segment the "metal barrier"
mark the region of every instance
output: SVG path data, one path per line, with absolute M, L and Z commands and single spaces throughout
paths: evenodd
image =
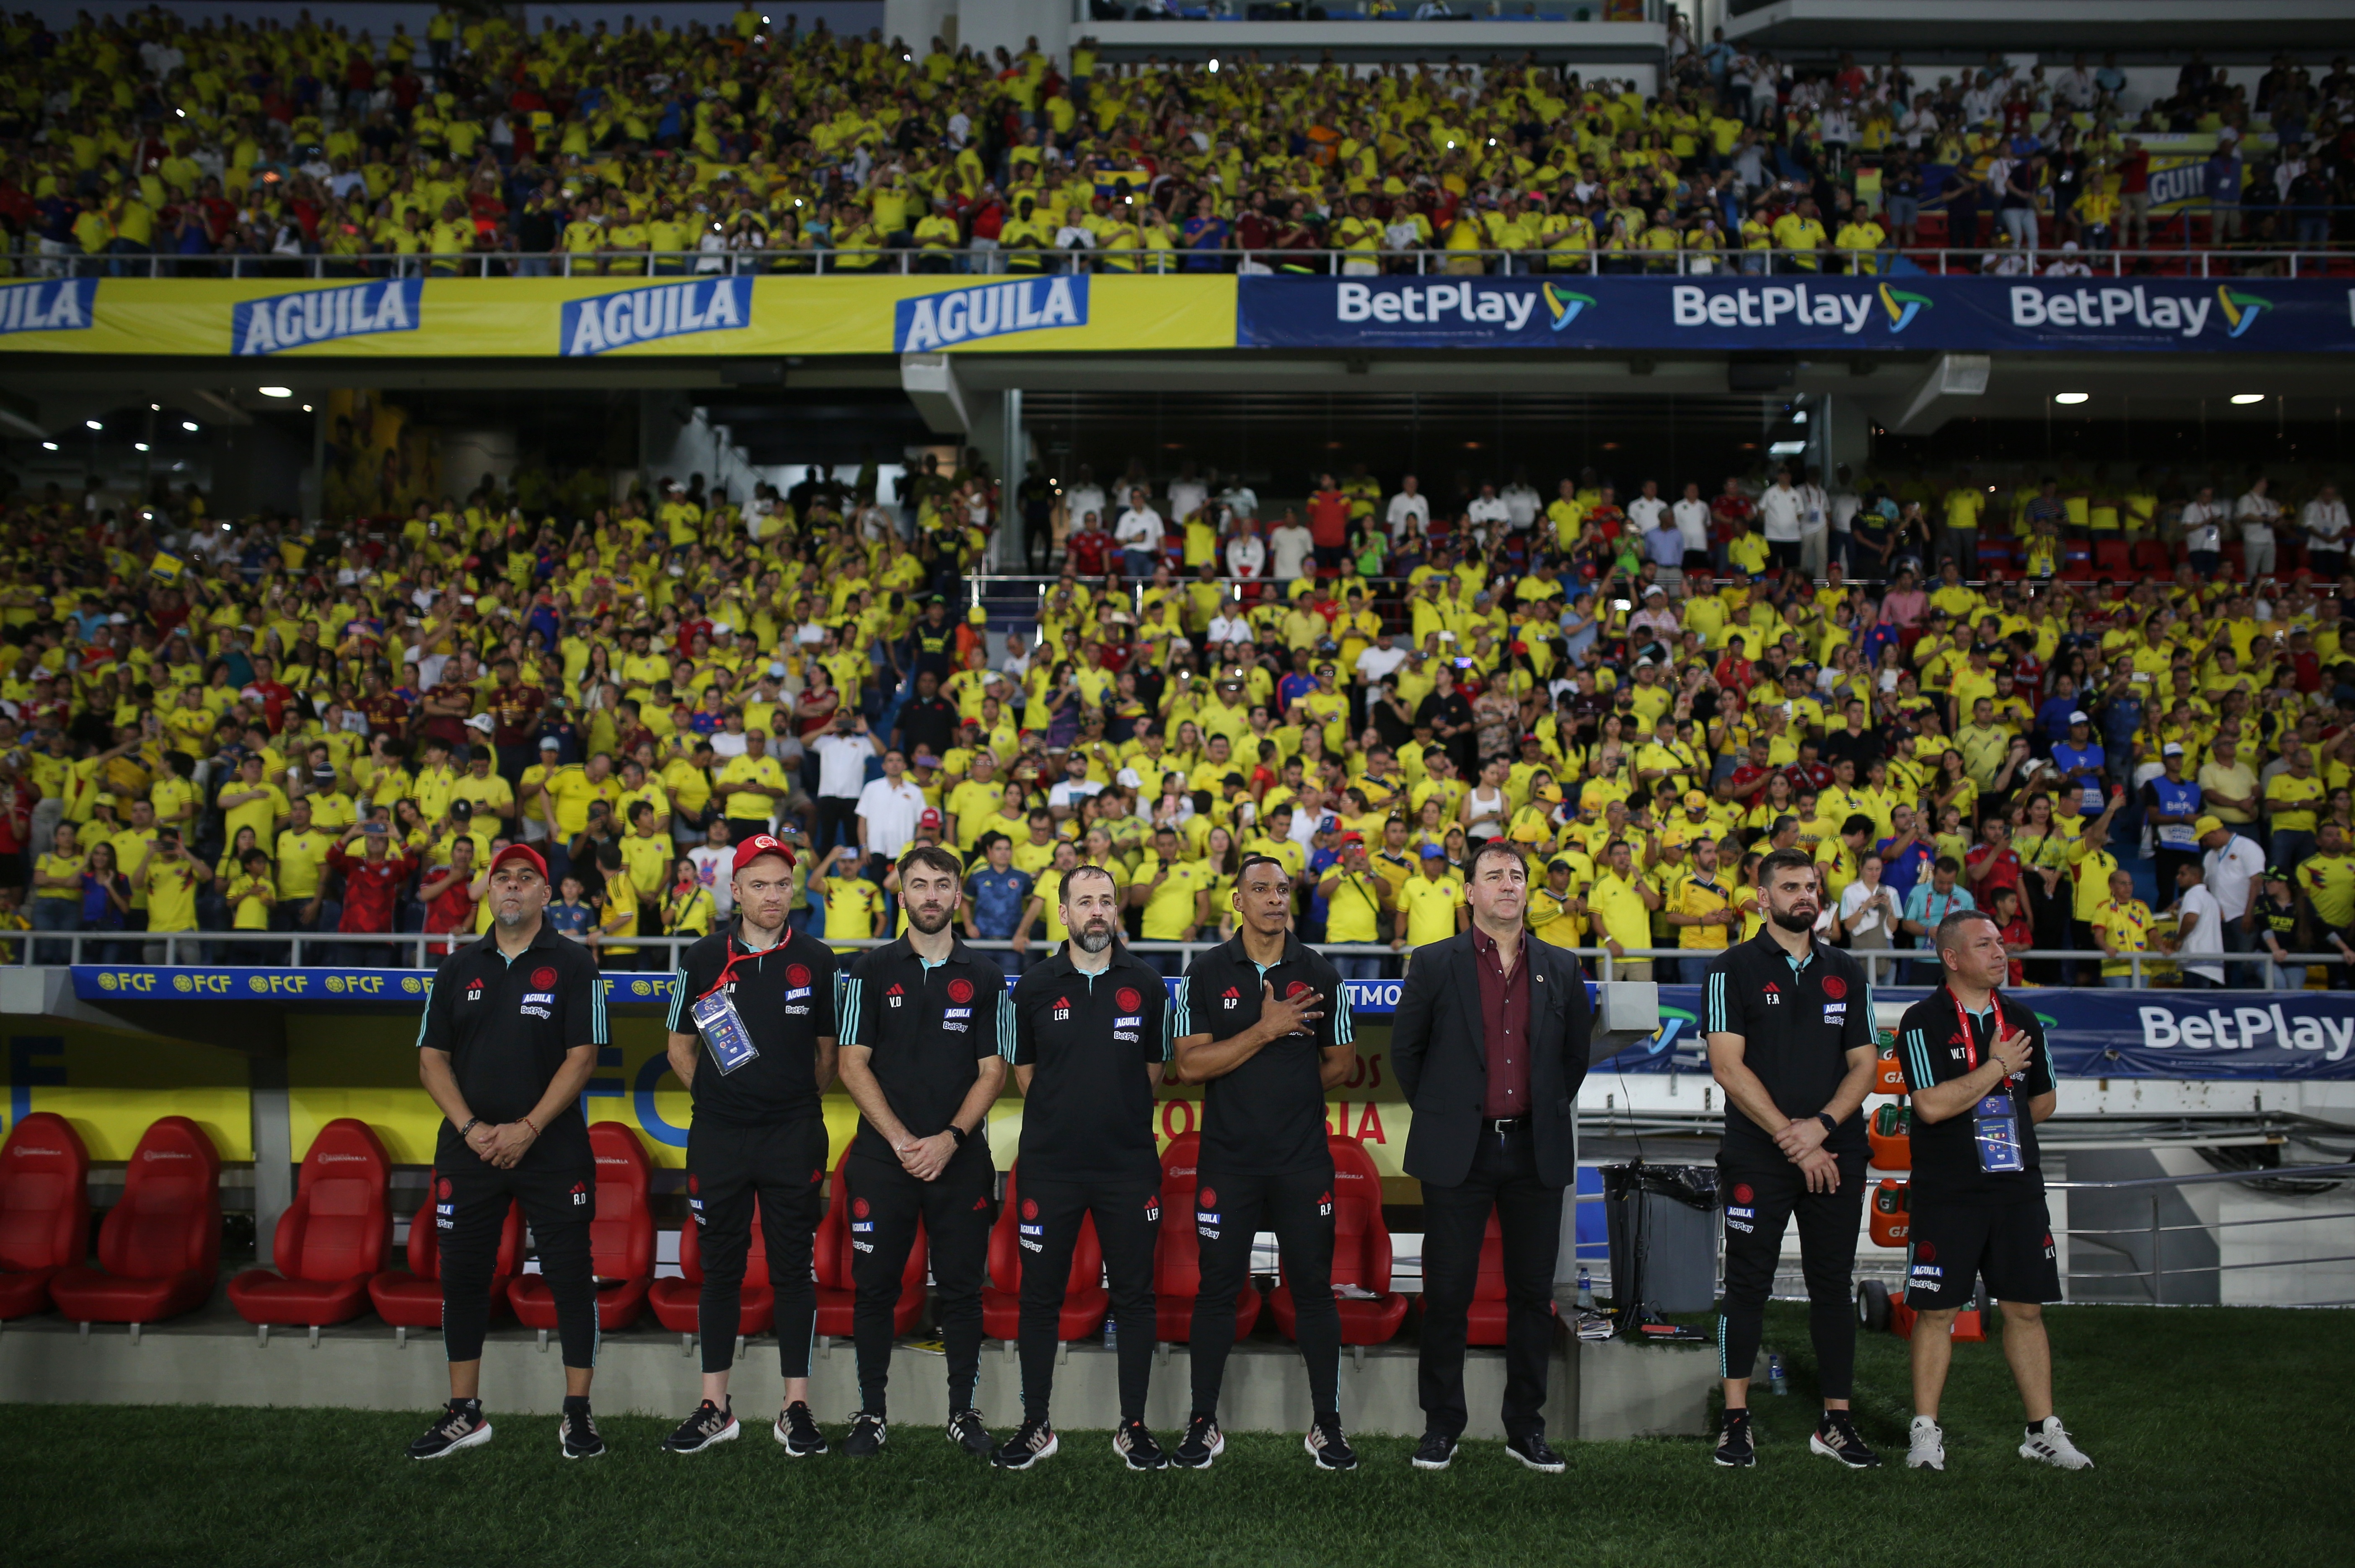
M 216 949 L 261 950 L 264 964 L 274 952 L 282 967 L 334 967 L 340 961 L 327 954 L 335 949 L 382 952 L 389 960 L 406 957 L 412 968 L 432 968 L 442 955 L 474 940 L 473 933 L 364 933 L 228 931 L 49 933 L 5 933 L 5 943 L 16 950 L 11 967 L 30 967 L 58 962 L 57 948 L 65 947 L 67 964 L 224 965 L 238 962 L 234 950 L 224 957 Z M 1652 947 L 1622 950 L 1586 946 L 1563 949 L 1585 963 L 1593 980 L 1655 979 L 1648 966 L 1658 960 L 1708 960 L 1722 950 Z M 1935 985 L 1937 975 L 1905 976 L 1898 965 L 1935 966 L 1936 956 L 1922 948 L 1852 952 L 1872 986 Z M 1387 944 L 1317 944 L 1316 951 L 1353 969 L 1369 963 L 1396 966 L 1398 973 L 1344 974 L 1345 979 L 1399 979 L 1414 948 L 1397 949 Z M 1124 944 L 1128 951 L 1148 956 L 1175 955 L 1181 968 L 1226 940 L 1217 937 L 1189 941 L 1141 941 Z M 645 934 L 612 938 L 604 945 L 677 955 L 701 936 Z M 2181 955 L 2137 954 L 2109 961 L 2129 963 L 2131 988 L 2146 988 L 2144 965 L 2179 965 L 2187 960 Z M 975 951 L 1046 955 L 1055 950 L 1054 944 L 983 939 L 966 942 Z M 2105 960 L 2098 951 L 2030 949 L 2011 953 L 2012 958 L 2089 963 Z M 2263 954 L 2193 955 L 2190 961 L 2246 969 L 2275 962 Z M 2345 965 L 2343 955 L 2287 954 L 2282 967 Z M 895 938 L 817 938 L 838 950 L 882 946 Z M 2283 988 L 2260 984 L 2222 989 L 2265 992 Z M 122 955 L 131 950 L 161 951 L 157 958 Z M 1638 974 L 1626 972 L 1635 964 L 1647 966 Z
M 2319 277 L 2355 253 L 2353 246 L 2264 250 L 2200 247 L 2064 251 L 2051 247 L 2020 251 L 1992 244 L 1864 251 L 1721 248 L 1709 250 L 1477 249 L 1195 251 L 1175 246 L 1113 249 L 900 247 L 775 251 L 540 252 L 473 251 L 451 253 L 186 256 L 162 252 L 20 258 L 27 274 L 163 279 L 304 279 L 336 281 L 393 278 L 591 277 L 651 283 L 735 276 L 899 275 L 984 276 L 1006 279 L 1092 272 L 1111 275 L 1220 275 L 1238 271 L 1307 276 L 1582 276 L 1888 275 L 1897 259 L 1934 275 L 1977 275 L 1988 256 L 1998 258 L 1991 275 L 2048 275 L 2055 263 L 2086 267 L 2083 276 L 2118 278 L 2137 275 Z
M 2340 1180 L 2355 1177 L 2355 1163 L 2130 1179 L 2112 1182 L 2054 1180 L 2045 1183 L 2049 1189 L 2062 1191 L 2148 1192 L 2149 1225 L 2133 1230 L 2062 1228 L 2065 1236 L 2133 1260 L 2126 1244 L 2103 1237 L 2147 1237 L 2150 1267 L 2127 1271 L 2065 1270 L 2064 1281 L 2077 1278 L 2143 1281 L 2154 1305 L 2168 1305 L 2168 1275 L 2355 1262 L 2355 1253 L 2241 1263 L 2218 1263 L 2192 1267 L 2167 1268 L 2161 1259 L 2166 1236 L 2187 1232 L 2208 1233 L 2242 1227 L 2355 1220 L 2355 1209 L 2328 1214 L 2292 1214 L 2256 1219 L 2171 1225 L 2162 1224 L 2161 1200 L 2182 1188 L 2286 1179 Z M 2310 1306 L 2339 1306 L 2354 1304 L 2344 1300 L 2302 1303 Z

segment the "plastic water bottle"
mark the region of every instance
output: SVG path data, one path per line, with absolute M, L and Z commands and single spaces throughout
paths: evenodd
M 1771 1394 L 1778 1396 L 1787 1395 L 1789 1391 L 1784 1363 L 1778 1352 L 1768 1356 L 1768 1378 Z
M 1592 1291 L 1590 1271 L 1582 1265 L 1578 1271 L 1576 1283 L 1577 1286 L 1576 1304 L 1581 1310 L 1593 1310 L 1595 1307 L 1595 1301 Z
M 1103 1337 L 1103 1348 L 1108 1351 L 1116 1351 L 1117 1327 L 1115 1318 L 1108 1314 L 1105 1323 Z

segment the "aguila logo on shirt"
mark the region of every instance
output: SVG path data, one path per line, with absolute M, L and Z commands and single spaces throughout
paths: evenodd
M 975 987 L 969 980 L 961 977 L 951 980 L 946 988 L 947 997 L 952 1003 L 962 1005 L 970 1002 L 975 994 Z
M 1123 987 L 1115 994 L 1115 1000 L 1118 1009 L 1123 1012 L 1134 1012 L 1141 1007 L 1141 994 L 1134 987 Z
M 1822 993 L 1827 999 L 1837 1000 L 1845 997 L 1847 987 L 1843 978 L 1836 975 L 1827 975 L 1822 981 Z
M 863 1198 L 853 1200 L 852 1211 L 855 1218 L 866 1219 L 870 1211 L 868 1201 Z
M 812 978 L 811 971 L 805 965 L 796 963 L 788 965 L 784 975 L 789 987 L 800 987 L 809 986 Z
M 1035 1200 L 1026 1200 L 1021 1204 L 1021 1213 L 1023 1220 L 1035 1221 L 1039 1214 L 1039 1208 Z

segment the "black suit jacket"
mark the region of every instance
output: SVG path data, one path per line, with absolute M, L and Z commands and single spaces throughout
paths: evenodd
M 1414 1112 L 1402 1165 L 1409 1176 L 1443 1186 L 1461 1185 L 1469 1172 L 1481 1127 L 1487 1084 L 1483 1013 L 1471 931 L 1416 949 L 1392 1021 L 1393 1068 Z M 1549 1184 L 1567 1187 L 1575 1178 L 1572 1104 L 1586 1074 L 1593 1011 L 1578 959 L 1562 949 L 1525 935 L 1520 952 L 1530 967 L 1530 1114 L 1539 1176 Z

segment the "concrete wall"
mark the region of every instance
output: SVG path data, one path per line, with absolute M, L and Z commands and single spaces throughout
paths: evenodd
M 1020 52 L 1028 37 L 1036 36 L 1042 49 L 1067 61 L 1070 38 L 1076 10 L 1071 0 L 959 0 L 955 7 L 961 41 L 986 55 L 1001 46 L 1012 52 Z M 921 47 L 920 40 L 911 37 L 908 42 Z

